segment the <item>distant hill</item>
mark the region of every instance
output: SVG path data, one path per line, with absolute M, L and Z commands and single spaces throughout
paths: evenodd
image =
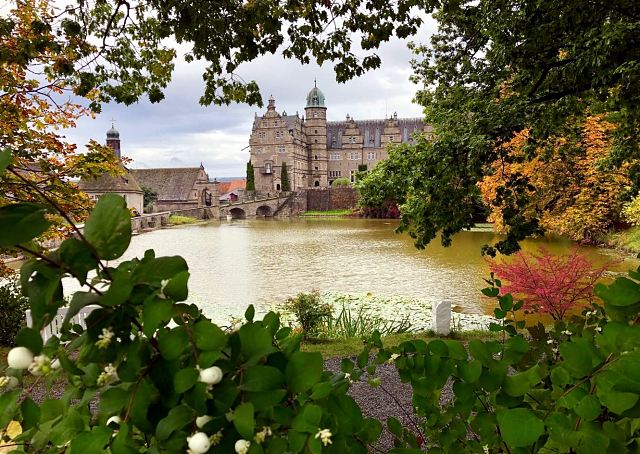
M 216 177 L 217 181 L 220 182 L 230 182 L 236 180 L 242 180 L 246 178 L 246 177 L 242 176 L 244 177 Z

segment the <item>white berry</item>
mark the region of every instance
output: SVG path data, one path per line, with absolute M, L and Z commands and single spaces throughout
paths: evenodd
M 7 359 L 8 364 L 12 369 L 21 370 L 26 368 L 30 365 L 33 360 L 33 354 L 28 348 L 24 347 L 14 347 L 9 353 Z
M 201 454 L 206 453 L 209 449 L 211 445 L 208 437 L 205 433 L 201 432 L 197 432 L 191 436 L 188 440 L 188 446 L 191 451 L 196 454 Z
M 249 441 L 242 439 L 239 440 L 235 442 L 235 450 L 237 453 L 246 452 L 246 451 L 249 447 L 251 443 Z
M 213 420 L 213 417 L 206 415 L 195 418 L 197 419 L 196 420 L 196 424 L 198 428 L 202 428 L 205 425 L 210 421 Z
M 205 383 L 214 385 L 219 383 L 222 379 L 223 374 L 221 369 L 217 365 L 200 371 L 200 376 L 199 380 Z
M 113 416 L 108 419 L 106 425 L 108 426 L 112 423 L 114 423 L 118 425 L 120 425 L 122 421 L 120 417 L 116 415 L 117 416 Z
M 54 370 L 56 370 L 60 368 L 61 367 L 61 363 L 60 363 L 59 359 L 56 358 L 55 360 L 51 362 L 50 367 Z

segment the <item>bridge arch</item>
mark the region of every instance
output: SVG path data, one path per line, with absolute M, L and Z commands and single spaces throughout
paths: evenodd
M 246 218 L 246 214 L 244 210 L 239 208 L 232 208 L 229 212 L 233 219 L 242 219 Z
M 267 205 L 262 205 L 257 208 L 256 212 L 256 216 L 261 217 L 268 217 L 273 216 L 273 211 L 271 207 Z

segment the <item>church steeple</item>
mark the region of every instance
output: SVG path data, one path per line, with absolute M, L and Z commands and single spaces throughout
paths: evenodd
M 111 148 L 118 159 L 120 159 L 121 155 L 120 140 L 119 133 L 114 127 L 112 119 L 112 127 L 107 132 L 107 136 L 106 145 Z

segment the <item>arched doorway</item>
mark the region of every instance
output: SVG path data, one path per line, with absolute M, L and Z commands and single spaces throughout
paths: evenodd
M 276 185 L 276 190 L 280 191 L 281 189 L 281 185 L 279 184 Z

